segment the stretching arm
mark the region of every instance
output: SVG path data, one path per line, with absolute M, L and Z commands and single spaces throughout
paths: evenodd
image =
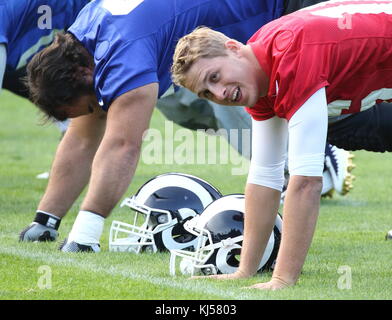
M 287 133 L 289 133 L 289 166 L 291 176 L 284 207 L 282 240 L 275 269 L 271 281 L 254 285 L 253 288 L 268 289 L 279 289 L 296 283 L 303 266 L 314 232 L 318 215 L 320 194 L 321 190 L 324 152 L 327 128 L 327 107 L 324 87 L 317 92 L 297 111 L 288 124 L 284 120 L 275 117 L 265 121 L 253 121 L 252 132 L 252 159 L 246 192 L 246 207 L 244 237 L 239 268 L 235 274 L 210 276 L 219 279 L 234 279 L 252 276 L 256 271 L 270 234 L 279 205 L 280 192 L 283 185 L 283 177 L 284 161 L 287 148 Z
M 290 179 L 285 199 L 283 215 L 283 227 L 281 243 L 274 272 L 270 282 L 258 284 L 252 287 L 263 289 L 278 289 L 295 284 L 299 278 L 315 229 L 318 216 L 322 183 L 322 175 L 324 159 L 324 152 L 328 121 L 326 97 L 325 89 L 323 87 L 313 95 L 294 115 L 289 122 L 289 163 Z
M 90 177 L 91 167 L 92 162 L 105 130 L 106 116 L 96 112 L 88 115 L 73 119 L 58 147 L 55 156 L 50 173 L 49 181 L 44 195 L 39 204 L 38 209 L 45 212 L 49 212 L 61 218 L 65 215 L 83 190 L 87 183 Z
M 250 277 L 256 273 L 269 238 L 274 225 L 280 202 L 280 195 L 284 181 L 284 167 L 287 151 L 287 120 L 275 117 L 265 121 L 252 121 L 252 158 L 245 193 L 245 203 L 244 236 L 241 254 L 240 265 L 237 271 L 232 274 L 214 275 L 209 277 L 220 279 L 234 279 Z
M 82 204 L 81 209 L 98 213 L 105 217 L 109 215 L 111 211 L 120 199 L 128 187 L 134 174 L 139 158 L 143 134 L 148 128 L 153 109 L 157 101 L 158 89 L 158 83 L 152 83 L 126 93 L 115 100 L 109 109 L 108 114 L 106 131 L 93 162 L 92 171 L 88 192 Z

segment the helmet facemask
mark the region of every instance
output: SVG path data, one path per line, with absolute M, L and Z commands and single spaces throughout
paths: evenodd
M 113 221 L 110 231 L 109 242 L 109 251 L 122 251 L 138 253 L 143 251 L 152 252 L 157 252 L 158 250 L 155 243 L 154 234 L 167 228 L 173 224 L 173 219 L 171 213 L 167 210 L 163 210 L 152 208 L 137 202 L 134 195 L 132 198 L 127 198 L 121 203 L 121 207 L 127 206 L 133 210 L 133 224 L 129 224 L 121 221 Z M 143 220 L 142 224 L 139 223 Z
M 218 199 L 212 204 L 208 206 L 202 214 L 185 223 L 184 228 L 199 238 L 194 251 L 180 250 L 171 250 L 170 267 L 170 274 L 175 275 L 179 270 L 181 274 L 190 275 L 203 274 L 205 275 L 222 273 L 227 274 L 233 273 L 238 269 L 243 237 L 243 223 L 244 199 L 242 195 L 231 195 Z M 262 258 L 259 265 L 258 270 L 270 269 L 276 256 L 280 241 L 280 216 L 277 216 L 274 230 L 270 236 Z M 229 228 L 223 224 L 230 220 L 233 222 Z M 213 226 L 213 221 L 218 222 Z M 279 239 L 275 236 L 279 233 Z
M 217 243 L 213 243 L 211 234 L 208 230 L 204 229 L 201 230 L 193 229 L 187 225 L 190 221 L 185 224 L 185 227 L 189 232 L 194 233 L 198 241 L 194 251 L 176 249 L 178 250 L 170 250 L 171 254 L 170 263 L 170 274 L 175 276 L 177 264 L 176 258 L 180 258 L 179 268 L 181 273 L 183 274 L 192 276 L 198 274 L 209 275 L 221 273 L 231 273 L 235 272 L 239 264 L 237 257 L 240 253 L 242 240 L 243 236 L 242 235 L 234 238 L 230 238 Z
M 132 220 L 134 224 L 130 224 L 118 221 L 113 221 L 110 231 L 109 242 L 109 250 L 114 251 L 122 251 L 138 253 L 146 251 L 151 252 L 163 251 L 169 249 L 178 249 L 193 248 L 196 243 L 196 237 L 184 229 L 183 224 L 190 219 L 201 213 L 202 209 L 216 198 L 221 196 L 219 192 L 212 196 L 205 188 L 205 186 L 199 183 L 198 178 L 173 173 L 159 176 L 151 180 L 141 187 L 136 195 L 126 199 L 122 202 L 121 207 L 129 207 L 132 211 L 133 215 Z

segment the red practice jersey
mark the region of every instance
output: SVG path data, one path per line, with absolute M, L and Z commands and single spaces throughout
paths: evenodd
M 320 88 L 326 87 L 329 116 L 335 116 L 363 111 L 382 101 L 392 100 L 392 1 L 340 1 L 327 2 L 301 10 L 276 20 L 262 27 L 248 42 L 263 69 L 269 77 L 270 82 L 267 96 L 260 98 L 256 105 L 246 109 L 255 120 L 265 120 L 275 116 L 288 119 Z

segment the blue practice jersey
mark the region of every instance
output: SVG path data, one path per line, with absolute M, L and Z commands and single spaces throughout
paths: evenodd
M 204 25 L 224 33 L 240 41 L 245 42 L 263 25 L 281 16 L 283 11 L 283 0 L 95 0 L 85 7 L 69 30 L 86 48 L 94 58 L 95 64 L 94 83 L 97 97 L 103 109 L 107 110 L 114 99 L 128 91 L 150 83 L 159 82 L 159 97 L 168 89 L 171 84 L 170 68 L 175 47 L 178 39 L 194 30 L 197 26 Z
M 7 70 L 15 70 L 25 66 L 29 61 L 33 55 L 51 43 L 56 32 L 68 29 L 75 19 L 80 10 L 90 1 L 88 0 L 0 0 L 0 43 L 6 44 L 7 48 Z

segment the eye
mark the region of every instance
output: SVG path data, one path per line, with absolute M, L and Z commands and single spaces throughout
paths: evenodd
M 217 82 L 219 80 L 218 73 L 216 72 L 212 72 L 214 73 L 211 73 L 210 77 L 210 81 L 215 82 Z

